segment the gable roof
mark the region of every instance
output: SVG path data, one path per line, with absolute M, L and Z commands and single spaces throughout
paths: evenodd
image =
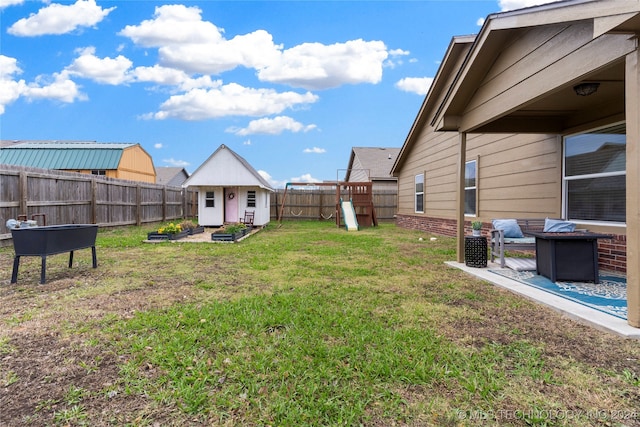
M 474 123 L 461 121 L 472 98 L 483 89 L 483 79 L 489 74 L 488 70 L 506 47 L 523 32 L 534 28 L 576 22 L 588 23 L 592 30 L 591 37 L 595 39 L 602 36 L 617 37 L 618 45 L 633 44 L 632 35 L 640 31 L 640 0 L 567 0 L 515 10 L 488 15 L 478 35 L 453 38 L 438 71 L 392 169 L 392 174 L 397 175 L 421 132 L 429 124 L 437 131 L 484 132 L 511 132 L 562 133 L 570 117 L 579 117 L 592 123 L 596 118 L 581 113 L 588 103 L 603 102 L 601 98 L 586 99 L 575 97 L 572 86 L 582 81 L 602 81 L 599 92 L 619 100 L 624 99 L 624 60 L 620 59 L 616 62 L 570 78 L 563 82 L 550 79 L 526 86 L 537 91 L 537 95 L 513 96 L 509 99 L 521 103 L 509 107 L 507 115 L 489 123 L 478 120 Z M 610 111 L 601 108 L 602 114 L 612 115 Z M 455 76 L 452 83 L 449 76 Z
M 181 186 L 186 180 L 189 176 L 188 172 L 184 168 L 178 167 L 156 167 L 156 184 L 171 186 Z
M 194 186 L 256 186 L 271 191 L 275 191 L 267 181 L 242 157 L 222 143 L 218 148 L 207 160 L 200 165 L 182 185 L 183 187 Z
M 640 27 L 640 0 L 566 0 L 548 4 L 493 14 L 488 16 L 450 88 L 431 122 L 438 130 L 483 133 L 499 132 L 562 133 L 567 129 L 580 127 L 617 114 L 622 118 L 623 112 L 625 54 L 636 49 L 636 40 Z M 498 94 L 486 93 L 492 77 L 496 82 L 497 63 L 508 48 L 523 34 L 537 30 L 532 36 L 543 37 L 545 28 L 550 32 L 545 40 L 538 41 L 549 48 L 544 60 L 527 64 L 525 56 L 515 65 L 527 70 L 528 74 L 521 71 L 519 75 L 526 79 L 515 83 Z M 575 97 L 573 87 L 582 82 L 601 82 L 597 98 Z M 614 102 L 617 109 L 602 109 L 601 117 L 588 117 L 581 111 L 587 107 L 598 109 L 597 104 L 602 105 Z M 500 116 L 490 116 L 493 110 L 500 110 Z M 567 52 L 557 46 L 563 46 L 572 50 Z
M 391 169 L 400 151 L 400 148 L 390 147 L 354 147 L 353 146 L 345 179 L 347 182 L 352 175 L 358 175 L 357 171 L 353 170 L 355 166 L 366 171 L 370 180 L 391 179 L 395 179 L 391 174 Z
M 82 169 L 105 170 L 114 170 L 118 168 L 124 149 L 140 145 L 131 143 L 98 143 L 94 141 L 16 141 L 10 142 L 4 141 L 0 147 L 0 164 L 7 164 L 40 168 L 45 169 L 75 170 Z

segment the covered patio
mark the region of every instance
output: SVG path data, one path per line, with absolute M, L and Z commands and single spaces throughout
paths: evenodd
M 459 134 L 457 192 L 457 262 L 450 264 L 481 278 L 551 306 L 571 316 L 628 336 L 640 336 L 640 297 L 640 52 L 638 48 L 638 36 L 640 32 L 640 0 L 608 0 L 599 2 L 586 0 L 571 0 L 537 7 L 490 15 L 485 22 L 450 89 L 440 104 L 432 123 L 438 131 L 455 131 Z M 465 185 L 465 168 L 467 148 L 467 135 L 483 133 L 535 133 L 556 134 L 559 138 L 605 127 L 626 125 L 626 208 L 621 234 L 626 235 L 627 321 L 607 317 L 533 289 L 528 289 L 483 269 L 470 269 L 464 265 Z

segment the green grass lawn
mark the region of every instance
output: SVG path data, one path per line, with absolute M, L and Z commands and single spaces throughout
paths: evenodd
M 98 238 L 98 270 L 90 269 L 90 254 L 75 254 L 79 266 L 67 270 L 65 257 L 48 261 L 48 285 L 38 286 L 39 260 L 21 267 L 19 285 L 1 284 L 0 361 L 10 361 L 0 366 L 0 403 L 20 406 L 6 425 L 104 425 L 381 426 L 536 425 L 543 426 L 640 425 L 640 345 L 568 320 L 550 310 L 448 267 L 444 262 L 455 259 L 455 241 L 385 224 L 349 233 L 331 223 L 310 221 L 274 224 L 237 244 L 189 243 L 142 243 L 150 227 L 100 231 Z M 26 338 L 46 334 L 57 337 L 48 353 L 61 355 L 57 364 L 79 374 L 62 375 L 60 384 L 21 402 L 19 391 L 54 375 L 55 363 L 27 376 L 19 367 L 20 352 L 38 354 Z M 10 277 L 11 250 L 0 251 L 0 275 Z

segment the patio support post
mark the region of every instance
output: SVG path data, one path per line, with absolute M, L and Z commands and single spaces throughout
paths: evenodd
M 640 91 L 640 53 L 636 37 L 636 49 L 626 56 L 625 89 L 626 131 L 626 219 L 627 247 L 627 289 L 628 323 L 634 327 L 640 327 L 640 197 L 639 193 L 640 181 L 640 100 L 638 95 Z
M 457 205 L 456 209 L 457 227 L 456 235 L 457 237 L 457 262 L 461 263 L 464 262 L 464 209 L 465 187 L 465 174 L 466 152 L 467 133 L 460 131 L 459 136 L 458 171 L 457 182 Z

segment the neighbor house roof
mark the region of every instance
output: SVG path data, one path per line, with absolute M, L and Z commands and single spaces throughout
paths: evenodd
M 156 183 L 158 184 L 170 186 L 181 186 L 186 180 L 189 176 L 188 172 L 184 168 L 180 167 L 156 167 Z
M 76 170 L 80 169 L 87 170 L 114 170 L 118 168 L 124 149 L 138 145 L 131 143 L 99 143 L 92 141 L 15 141 L 11 142 L 3 141 L 0 147 L 0 164 L 7 164 L 47 169 Z
M 347 182 L 352 175 L 359 175 L 355 169 L 363 171 L 369 178 L 369 180 L 373 180 L 396 179 L 391 174 L 391 169 L 400 151 L 400 148 L 379 147 L 353 147 L 350 157 L 349 164 L 345 179 Z

